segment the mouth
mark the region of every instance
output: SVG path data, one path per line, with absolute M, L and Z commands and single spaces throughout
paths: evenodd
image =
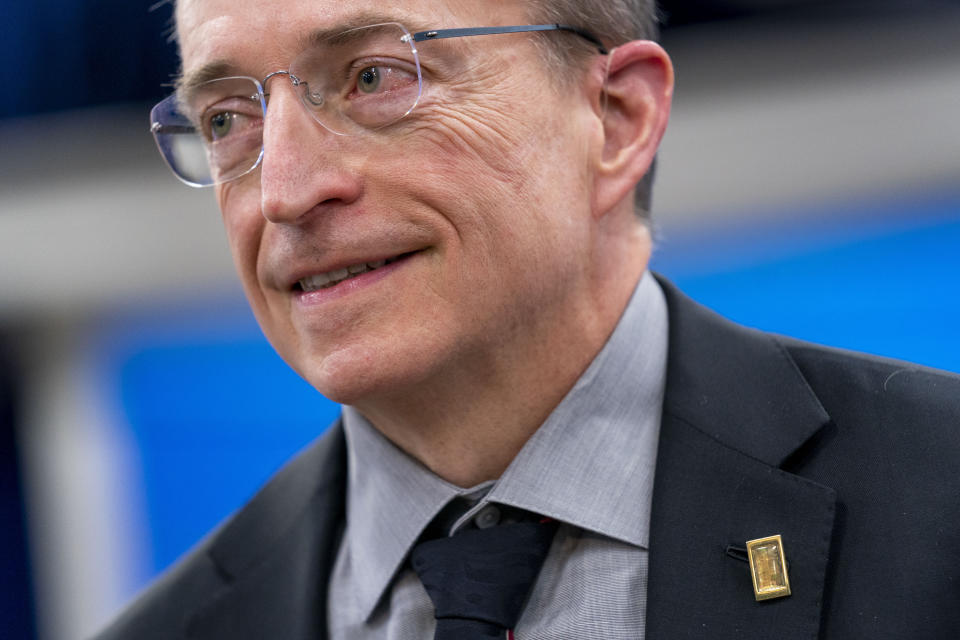
M 355 264 L 323 273 L 312 275 L 298 280 L 293 286 L 293 291 L 305 293 L 331 288 L 343 282 L 407 258 L 417 252 L 408 252 L 391 258 Z

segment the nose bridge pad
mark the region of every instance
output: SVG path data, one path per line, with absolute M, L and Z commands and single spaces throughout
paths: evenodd
M 338 136 L 347 135 L 343 132 L 338 130 L 336 123 L 337 118 L 329 112 L 329 103 L 322 90 L 314 90 L 309 81 L 300 78 L 292 73 L 288 73 L 291 83 L 298 94 L 302 106 L 310 116 L 313 121 L 317 123 L 327 131 Z
M 276 76 L 283 75 L 287 76 L 302 107 L 310 117 L 312 121 L 318 124 L 326 131 L 336 136 L 344 136 L 348 134 L 338 130 L 334 123 L 328 122 L 328 120 L 335 119 L 327 111 L 328 104 L 325 96 L 321 93 L 311 91 L 310 83 L 287 70 L 280 70 L 269 73 L 260 84 L 264 87 L 264 93 L 268 98 L 271 94 L 267 88 L 267 82 Z M 266 106 L 269 113 L 269 99 Z
M 295 85 L 295 89 L 299 94 L 301 105 L 311 118 L 315 122 L 328 132 L 337 136 L 347 135 L 339 129 L 336 115 L 331 113 L 329 103 L 322 91 L 314 91 L 309 82 L 298 79 Z
M 302 93 L 302 98 L 311 105 L 320 108 L 325 107 L 326 103 L 325 96 L 319 92 L 311 90 L 309 83 L 300 81 L 298 78 L 296 85 Z

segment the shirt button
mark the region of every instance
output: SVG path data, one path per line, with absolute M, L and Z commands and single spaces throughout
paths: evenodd
M 486 529 L 497 525 L 500 521 L 501 515 L 499 509 L 493 505 L 488 505 L 479 511 L 474 518 L 474 524 L 480 529 Z

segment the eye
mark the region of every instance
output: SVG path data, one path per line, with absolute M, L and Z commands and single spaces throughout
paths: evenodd
M 349 91 L 355 92 L 355 97 L 369 96 L 379 99 L 387 98 L 399 92 L 404 92 L 417 85 L 417 75 L 415 70 L 409 70 L 403 65 L 390 62 L 369 62 L 365 64 L 353 64 L 355 70 L 347 76 L 353 80 L 347 84 Z
M 212 140 L 216 140 L 221 139 L 228 135 L 233 125 L 236 114 L 228 112 L 218 112 L 210 118 L 210 131 Z
M 361 92 L 369 94 L 375 92 L 380 87 L 382 80 L 382 72 L 380 68 L 375 66 L 370 66 L 361 70 L 358 76 L 357 83 L 357 87 Z

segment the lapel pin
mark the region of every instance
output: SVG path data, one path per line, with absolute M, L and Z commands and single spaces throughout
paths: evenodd
M 751 576 L 756 600 L 760 601 L 783 597 L 791 595 L 791 591 L 782 540 L 780 535 L 752 540 L 746 543 Z

